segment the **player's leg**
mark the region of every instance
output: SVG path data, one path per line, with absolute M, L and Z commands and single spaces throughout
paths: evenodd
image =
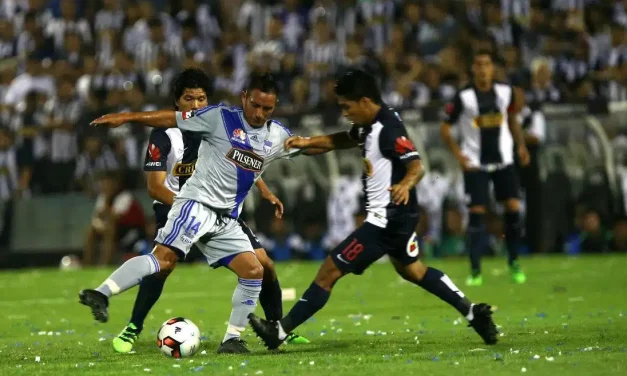
M 286 316 L 277 323 L 270 322 L 259 318 L 253 314 L 249 316 L 251 325 L 257 334 L 269 349 L 274 349 L 279 347 L 290 333 L 325 306 L 330 296 L 331 291 L 338 280 L 348 273 L 360 274 L 384 254 L 378 243 L 378 238 L 383 230 L 369 223 L 365 223 L 332 251 L 319 269 L 314 281 Z
M 219 353 L 249 353 L 246 343 L 241 338 L 241 332 L 245 330 L 248 322 L 248 315 L 255 310 L 261 289 L 264 270 L 256 256 L 250 241 L 236 220 L 230 218 L 222 217 L 223 224 L 218 232 L 210 234 L 206 243 L 202 239 L 198 244 L 199 248 L 207 259 L 208 263 L 214 267 L 226 266 L 238 276 L 238 282 L 232 297 L 232 309 L 225 335 L 217 351 Z
M 486 344 L 495 344 L 497 341 L 497 330 L 492 318 L 492 314 L 491 307 L 485 303 L 473 304 L 456 285 L 452 282 L 448 276 L 439 270 L 425 265 L 418 259 L 416 253 L 414 261 L 411 261 L 412 257 L 402 257 L 394 256 L 390 258 L 396 271 L 406 280 L 419 286 L 431 293 L 452 306 L 469 321 L 469 325 L 473 327 L 482 338 Z
M 113 339 L 112 344 L 115 351 L 122 353 L 127 353 L 132 351 L 134 343 L 142 332 L 145 319 L 150 311 L 161 295 L 167 278 L 173 269 L 169 271 L 163 271 L 143 278 L 139 286 L 138 292 L 133 307 L 130 321 L 120 333 L 120 334 Z M 153 206 L 156 222 L 156 227 L 155 238 L 160 230 L 165 226 L 170 206 L 162 204 L 154 204 Z
M 481 274 L 481 258 L 488 244 L 488 237 L 486 229 L 485 220 L 486 207 L 489 199 L 489 180 L 486 171 L 468 171 L 464 173 L 464 183 L 469 209 L 469 221 L 467 231 L 467 245 L 471 266 L 471 275 L 466 279 L 466 284 L 470 286 L 478 286 L 482 284 L 483 280 Z
M 493 173 L 493 181 L 496 199 L 503 204 L 505 211 L 504 217 L 505 227 L 505 235 L 508 254 L 508 263 L 513 281 L 517 283 L 526 283 L 526 276 L 520 266 L 518 258 L 518 250 L 521 244 L 522 234 L 522 219 L 520 213 L 520 190 L 517 172 L 512 164 L 503 169 Z
M 252 231 L 244 221 L 240 219 L 238 222 L 247 236 L 253 247 L 256 255 L 264 270 L 262 284 L 262 288 L 259 297 L 259 302 L 264 312 L 266 320 L 273 321 L 278 321 L 283 317 L 282 292 L 276 270 L 273 261 L 268 257 L 267 253 L 257 238 Z M 306 344 L 310 341 L 295 333 L 289 333 L 286 342 L 293 344 Z
M 80 291 L 79 298 L 81 303 L 90 307 L 96 320 L 103 322 L 108 321 L 108 301 L 111 296 L 119 294 L 139 284 L 144 277 L 163 271 L 165 272 L 173 270 L 178 258 L 188 253 L 191 246 L 203 232 L 204 225 L 207 221 L 206 212 L 202 210 L 202 205 L 192 200 L 176 200 L 168 216 L 168 220 L 165 227 L 160 231 L 156 239 L 157 244 L 151 254 L 134 257 L 126 262 L 115 271 L 95 290 L 88 289 Z

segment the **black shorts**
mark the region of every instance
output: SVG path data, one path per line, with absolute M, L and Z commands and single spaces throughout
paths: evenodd
M 330 256 L 338 268 L 344 273 L 362 274 L 370 265 L 386 254 L 405 265 L 409 265 L 418 259 L 419 249 L 415 231 L 418 221 L 418 215 L 409 217 L 405 220 L 396 222 L 389 222 L 387 228 L 381 228 L 370 223 L 365 222 L 330 252 Z
M 238 222 L 242 228 L 243 231 L 247 236 L 254 250 L 255 249 L 263 249 L 263 247 L 256 236 L 248 226 L 244 220 L 238 218 Z
M 468 207 L 475 206 L 488 206 L 490 202 L 489 187 L 490 180 L 493 184 L 495 197 L 497 202 L 502 202 L 511 199 L 516 199 L 520 198 L 520 189 L 518 176 L 514 165 L 510 165 L 502 169 L 496 170 L 492 172 L 482 171 L 472 171 L 464 172 L 464 187 L 468 202 L 467 203 Z

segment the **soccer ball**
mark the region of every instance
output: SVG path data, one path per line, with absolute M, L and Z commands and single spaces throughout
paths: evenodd
M 175 317 L 164 322 L 159 331 L 157 337 L 157 344 L 160 350 L 166 355 L 176 358 L 189 357 L 195 354 L 199 348 L 201 342 L 199 329 L 191 320 L 180 317 Z

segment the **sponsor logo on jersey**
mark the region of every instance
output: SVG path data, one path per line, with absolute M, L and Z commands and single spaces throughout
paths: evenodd
M 247 136 L 245 132 L 245 131 L 240 128 L 238 128 L 233 131 L 233 135 L 231 138 L 231 140 L 241 143 L 245 143 L 246 138 Z
M 160 161 L 161 155 L 160 149 L 155 145 L 154 144 L 150 144 L 148 148 L 148 153 L 152 161 L 156 162 Z
M 411 152 L 416 151 L 416 148 L 411 140 L 404 136 L 403 136 L 396 138 L 395 145 L 395 151 L 399 154 L 405 154 Z
M 247 170 L 255 172 L 261 172 L 264 163 L 264 159 L 260 156 L 249 150 L 244 150 L 236 148 L 232 148 L 226 155 L 226 157 L 237 165 Z
M 182 119 L 185 120 L 189 119 L 195 116 L 195 111 L 188 111 L 186 112 L 182 112 Z
M 490 113 L 486 114 L 480 115 L 473 119 L 473 126 L 479 128 L 496 128 L 501 126 L 504 120 L 504 117 L 502 113 Z
M 189 163 L 177 163 L 172 169 L 172 175 L 175 176 L 191 176 L 193 173 L 195 169 L 195 165 L 196 161 Z
M 268 140 L 264 140 L 264 142 L 263 149 L 266 154 L 269 154 L 271 151 L 273 143 L 272 142 Z
M 363 160 L 364 168 L 364 172 L 366 176 L 371 177 L 373 174 L 373 166 L 371 162 L 368 158 L 364 158 Z

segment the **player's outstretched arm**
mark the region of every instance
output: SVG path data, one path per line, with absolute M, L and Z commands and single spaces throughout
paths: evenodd
M 117 113 L 104 115 L 93 121 L 89 124 L 94 126 L 103 125 L 113 129 L 126 123 L 133 122 L 138 123 L 155 128 L 172 128 L 177 127 L 176 112 L 171 110 L 159 110 L 161 111 L 138 112 Z
M 358 146 L 358 141 L 350 137 L 349 132 L 340 132 L 328 135 L 316 136 L 307 138 L 298 136 L 293 136 L 286 140 L 285 145 L 285 149 L 287 150 L 295 148 L 300 149 L 319 149 L 317 153 L 313 152 L 308 152 L 309 155 L 318 154 L 323 150 L 329 151 L 339 149 L 350 149 Z

